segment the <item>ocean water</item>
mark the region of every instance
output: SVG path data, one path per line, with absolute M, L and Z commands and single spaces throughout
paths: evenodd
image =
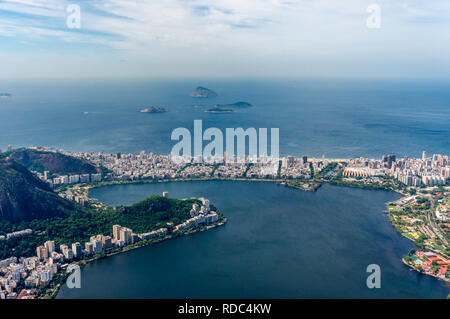
M 0 91 L 13 93 L 13 98 L 0 99 L 0 148 L 5 149 L 10 143 L 13 147 L 41 145 L 75 151 L 131 152 L 145 151 L 168 154 L 175 143 L 170 140 L 171 131 L 179 126 L 193 130 L 193 119 L 203 119 L 203 127 L 234 128 L 239 127 L 280 128 L 280 154 L 301 156 L 352 157 L 366 156 L 378 158 L 387 153 L 395 153 L 399 155 L 419 156 L 424 148 L 430 153 L 447 153 L 450 149 L 450 82 L 397 80 L 287 79 L 260 80 L 256 79 L 236 80 L 189 79 L 185 80 L 130 80 L 0 81 Z M 255 106 L 232 114 L 211 114 L 191 107 L 196 104 L 233 103 L 239 101 L 247 101 Z M 190 91 L 199 85 L 208 87 L 222 95 L 212 99 L 194 99 L 189 96 Z M 142 107 L 158 105 L 168 108 L 170 112 L 163 114 L 145 114 L 138 112 Z
M 69 289 L 64 285 L 57 298 L 445 298 L 450 291 L 450 285 L 431 277 L 412 271 L 401 262 L 401 258 L 414 244 L 397 233 L 390 223 L 387 215 L 382 213 L 386 202 L 401 197 L 397 193 L 349 188 L 325 185 L 316 192 L 305 192 L 268 182 L 209 181 L 128 185 L 116 185 L 92 190 L 92 196 L 110 205 L 127 205 L 143 199 L 151 195 L 169 191 L 170 196 L 178 198 L 206 196 L 230 219 L 226 225 L 209 231 L 179 238 L 96 261 L 83 268 L 81 272 L 81 289 Z M 366 285 L 367 276 L 366 269 L 369 264 L 379 264 L 381 271 L 381 289 L 369 289 Z

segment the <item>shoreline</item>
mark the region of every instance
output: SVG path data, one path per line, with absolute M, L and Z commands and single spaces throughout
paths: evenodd
M 430 276 L 438 280 L 445 281 L 443 282 L 450 283 L 450 280 L 445 278 L 444 279 L 437 276 L 433 274 L 430 274 L 424 273 L 419 269 L 415 267 L 411 264 L 406 261 L 404 257 L 401 258 L 403 259 L 401 259 L 404 265 L 405 265 L 411 270 L 409 271 L 413 271 L 417 272 L 422 275 L 429 276 Z
M 160 179 L 156 180 L 150 179 L 146 179 L 123 181 L 113 181 L 96 183 L 78 187 L 90 204 L 101 208 L 109 206 L 93 198 L 89 197 L 89 190 L 108 186 L 119 185 L 144 184 L 158 183 L 181 182 L 216 181 L 236 181 L 259 182 L 270 182 L 275 183 L 281 186 L 292 188 L 304 191 L 309 191 L 316 192 L 324 183 L 339 187 L 344 187 L 383 191 L 390 192 L 394 192 L 403 196 L 394 202 L 404 199 L 410 195 L 398 189 L 386 188 L 381 186 L 353 184 L 343 182 L 335 183 L 331 181 L 323 180 L 292 180 L 293 183 L 298 182 L 298 185 L 289 184 L 289 180 L 278 178 L 247 178 L 243 177 L 231 178 L 203 177 L 197 178 L 180 178 Z M 139 248 L 145 247 L 182 236 L 193 234 L 198 232 L 202 232 L 226 224 L 227 218 L 221 215 L 221 219 L 214 224 L 201 228 L 197 228 L 185 231 L 176 235 L 171 234 L 159 239 L 154 239 L 150 242 L 142 244 L 137 243 L 135 246 L 127 248 L 94 258 L 87 260 L 78 261 L 77 264 L 83 266 L 94 261 L 126 252 Z M 401 261 L 412 270 L 417 271 L 422 274 L 424 274 L 404 260 L 402 256 Z M 50 298 L 55 298 L 64 281 L 56 287 Z M 394 227 L 396 232 L 414 242 L 411 238 L 409 238 L 397 230 L 391 218 L 389 218 L 390 224 Z M 450 280 L 441 278 L 431 274 L 425 274 L 445 282 L 449 282 Z M 386 202 L 386 208 L 393 202 Z M 391 213 L 388 208 L 387 214 L 389 217 Z M 307 184 L 307 188 L 302 186 Z
M 92 258 L 84 260 L 80 260 L 72 263 L 80 266 L 80 268 L 88 264 L 102 259 L 111 257 L 117 255 L 135 250 L 140 248 L 147 247 L 166 241 L 180 237 L 184 236 L 188 236 L 199 232 L 203 232 L 225 225 L 227 222 L 227 218 L 221 215 L 221 219 L 215 223 L 207 226 L 201 227 L 196 227 L 196 228 L 180 232 L 174 235 L 172 233 L 161 238 L 148 240 L 144 242 L 139 242 L 130 246 L 127 246 L 118 251 L 111 251 L 97 257 Z M 63 283 L 57 284 L 55 288 L 51 291 L 50 296 L 46 295 L 39 299 L 55 299 L 63 285 L 67 283 L 64 280 L 69 275 L 66 273 L 62 274 L 63 280 Z
M 279 185 L 304 191 L 309 191 L 316 192 L 324 183 L 339 187 L 360 188 L 358 189 L 374 190 L 390 192 L 394 192 L 403 196 L 394 202 L 402 200 L 411 195 L 398 189 L 385 188 L 381 187 L 376 187 L 369 185 L 365 186 L 361 185 L 348 184 L 344 182 L 338 183 L 334 183 L 330 181 L 322 181 L 318 182 L 313 180 L 309 182 L 305 181 L 305 184 L 309 184 L 309 188 L 304 188 L 302 182 L 298 185 L 289 185 L 289 180 L 279 179 L 281 178 L 273 179 L 243 178 L 186 178 L 184 179 L 170 179 L 153 181 L 155 180 L 141 180 L 125 182 L 112 182 L 105 185 L 95 186 L 89 187 L 88 190 L 92 188 L 97 188 L 105 186 L 119 185 L 136 184 L 161 183 L 168 182 L 206 181 L 247 181 L 251 182 L 255 181 L 264 182 L 273 182 Z M 415 245 L 413 240 L 397 230 L 396 226 L 390 217 L 391 213 L 388 208 L 392 202 L 387 202 L 385 205 L 387 210 L 382 213 L 387 213 L 391 225 L 395 230 L 398 233 L 402 236 L 408 239 Z M 432 274 L 425 274 L 433 277 L 439 280 L 443 280 L 445 282 L 450 282 L 450 280 L 446 278 L 441 278 Z M 404 257 L 402 257 L 402 262 L 413 270 L 418 271 L 415 267 L 404 262 Z M 444 256 L 449 257 L 444 254 Z
M 320 182 L 316 187 L 306 188 L 301 187 L 294 185 L 290 185 L 287 180 L 279 178 L 275 179 L 265 178 L 221 178 L 208 177 L 204 178 L 183 178 L 161 179 L 157 180 L 147 179 L 138 180 L 122 181 L 113 181 L 103 182 L 81 186 L 77 189 L 83 189 L 87 191 L 87 195 L 91 189 L 117 185 L 149 184 L 156 183 L 184 182 L 199 181 L 232 181 L 265 182 L 270 182 L 278 184 L 278 185 L 301 190 L 306 191 L 316 191 L 325 183 L 337 186 L 352 187 L 345 185 L 336 185 L 332 183 L 328 182 Z M 86 197 L 91 201 L 98 203 L 94 198 Z M 370 189 L 368 188 L 358 187 L 364 189 Z M 310 184 L 312 183 L 305 182 L 305 184 Z

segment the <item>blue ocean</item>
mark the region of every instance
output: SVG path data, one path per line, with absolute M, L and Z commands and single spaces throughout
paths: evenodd
M 192 130 L 194 119 L 203 119 L 203 127 L 234 128 L 280 128 L 280 155 L 288 155 L 339 158 L 364 156 L 378 158 L 387 153 L 394 153 L 398 155 L 419 156 L 424 148 L 430 153 L 448 154 L 450 149 L 450 82 L 419 80 L 358 80 L 336 79 L 192 79 L 180 80 L 158 79 L 131 79 L 127 80 L 13 80 L 0 82 L 0 92 L 12 93 L 12 98 L 0 98 L 0 148 L 28 146 L 48 146 L 72 151 L 137 152 L 143 151 L 168 154 L 175 143 L 170 139 L 171 133 L 176 127 L 185 127 Z M 213 114 L 191 107 L 197 104 L 227 104 L 245 100 L 252 104 L 251 108 L 239 109 L 237 113 L 223 114 Z M 191 98 L 188 94 L 198 86 L 204 86 L 219 93 L 219 97 L 206 99 Z M 168 109 L 168 113 L 158 114 L 140 113 L 141 108 L 159 105 Z

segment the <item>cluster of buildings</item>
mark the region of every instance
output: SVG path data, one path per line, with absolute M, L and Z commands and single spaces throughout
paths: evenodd
M 99 167 L 105 168 L 108 172 L 103 176 L 99 174 L 80 174 L 59 176 L 53 177 L 50 172 L 39 173 L 35 172 L 40 178 L 53 186 L 69 184 L 109 181 L 125 181 L 145 179 L 199 178 L 205 177 L 226 178 L 260 178 L 275 177 L 280 173 L 280 178 L 297 179 L 311 179 L 314 173 L 318 173 L 330 163 L 323 156 L 321 161 L 309 161 L 307 156 L 298 157 L 290 156 L 275 159 L 270 157 L 256 158 L 239 158 L 227 159 L 227 157 L 217 157 L 213 160 L 199 164 L 195 163 L 196 158 L 184 158 L 177 160 L 170 155 L 157 155 L 143 151 L 138 154 L 124 154 L 120 153 L 110 154 L 100 152 L 96 153 L 68 152 L 60 150 L 62 154 L 86 160 Z M 386 168 L 391 168 L 396 161 L 395 155 L 387 155 L 381 161 L 362 158 L 348 161 L 350 167 L 345 172 L 346 176 L 370 176 L 382 174 Z M 77 200 L 74 196 L 73 200 Z
M 438 254 L 432 252 L 416 251 L 412 259 L 412 261 L 416 267 L 422 270 L 426 274 L 434 276 L 443 279 L 450 279 L 450 260 Z
M 14 239 L 14 238 L 18 238 L 30 235 L 33 233 L 32 229 L 26 229 L 24 230 L 8 233 L 5 235 L 0 235 L 0 241 Z
M 69 191 L 65 193 L 62 192 L 58 193 L 59 196 L 65 199 L 72 201 L 74 201 L 79 204 L 83 206 L 85 206 L 88 202 L 88 200 L 80 196 L 74 195 L 73 195 L 71 191 Z
M 102 181 L 102 173 L 88 174 L 81 174 L 67 175 L 55 176 L 49 171 L 45 171 L 43 175 L 39 172 L 33 171 L 33 173 L 37 175 L 40 179 L 48 183 L 51 187 L 55 187 L 61 185 L 65 185 L 83 183 L 98 182 Z
M 133 153 L 127 154 L 118 153 L 114 154 L 101 153 L 69 152 L 58 150 L 62 154 L 86 160 L 99 167 L 105 168 L 108 172 L 104 177 L 101 173 L 91 174 L 81 174 L 54 176 L 47 171 L 42 174 L 34 171 L 41 179 L 47 182 L 52 186 L 105 181 L 123 181 L 145 179 L 198 178 L 205 177 L 228 178 L 264 178 L 277 175 L 279 161 L 281 161 L 280 177 L 290 179 L 310 179 L 331 162 L 322 156 L 322 160 L 308 161 L 307 156 L 298 157 L 290 156 L 275 159 L 265 156 L 259 158 L 239 157 L 228 158 L 225 151 L 223 156 L 216 156 L 201 164 L 194 164 L 198 158 L 188 157 L 175 158 L 170 155 L 158 155 L 142 151 L 138 154 Z M 409 186 L 430 186 L 446 184 L 450 176 L 450 165 L 449 156 L 434 154 L 429 158 L 424 150 L 421 158 L 399 158 L 394 154 L 385 155 L 380 159 L 359 158 L 341 160 L 348 164 L 343 173 L 343 177 L 377 177 L 387 175 L 392 176 L 401 182 Z
M 202 198 L 199 199 L 203 202 L 200 208 L 198 204 L 193 204 L 192 208 L 190 212 L 191 218 L 180 224 L 175 226 L 174 232 L 182 231 L 194 228 L 200 225 L 209 225 L 217 222 L 219 218 L 218 214 L 210 210 L 210 204 L 209 200 Z
M 12 257 L 7 259 L 0 261 L 0 299 L 32 299 L 35 297 L 37 288 L 48 285 L 61 266 L 61 258 L 54 258 L 52 257 L 42 262 L 39 257 L 20 258 Z
M 138 235 L 141 240 L 148 240 L 160 237 L 165 237 L 168 233 L 168 229 L 166 228 L 161 228 L 157 230 L 156 230 L 146 233 L 140 234 Z
M 244 163 L 230 163 L 226 164 L 222 164 L 215 169 L 213 176 L 217 178 L 233 178 L 244 177 L 244 174 L 248 166 Z
M 127 245 L 134 244 L 140 240 L 149 239 L 157 236 L 151 237 L 154 233 L 162 234 L 164 231 L 164 236 L 167 235 L 167 229 L 163 229 L 162 232 L 156 231 L 150 233 L 140 234 L 136 234 L 129 228 L 118 225 L 113 225 L 113 235 L 112 244 L 118 247 L 122 247 Z
M 198 164 L 200 165 L 195 165 L 187 166 L 178 173 L 178 177 L 185 178 L 210 177 L 214 169 L 214 167 L 210 165 L 202 165 Z
M 119 153 L 115 154 L 97 153 L 83 153 L 63 152 L 67 155 L 88 160 L 94 164 L 105 168 L 111 172 L 106 175 L 106 180 L 116 180 L 121 181 L 143 179 L 155 179 L 174 178 L 179 170 L 185 166 L 184 164 L 179 164 L 172 162 L 171 157 L 162 155 L 156 155 L 152 153 L 146 154 L 144 150 L 138 154 L 125 154 Z
M 427 186 L 442 185 L 447 183 L 447 181 L 450 177 L 450 165 L 449 156 L 439 155 L 441 154 L 435 154 L 430 157 L 427 157 L 426 151 L 423 151 L 421 159 L 414 159 L 406 157 L 395 161 L 390 168 L 388 173 L 403 183 L 410 186 L 418 186 L 423 185 Z
M 89 241 L 84 243 L 84 246 L 78 242 L 73 243 L 70 245 L 62 244 L 57 248 L 54 241 L 47 241 L 43 245 L 36 248 L 36 256 L 27 258 L 19 258 L 13 257 L 0 261 L 0 299 L 27 299 L 34 298 L 39 287 L 46 287 L 54 277 L 59 270 L 67 267 L 68 263 L 102 253 L 116 248 L 120 248 L 140 241 L 166 237 L 169 233 L 169 228 L 161 228 L 150 232 L 139 234 L 134 233 L 132 229 L 117 224 L 112 226 L 112 232 L 113 236 L 98 235 L 90 237 Z M 190 212 L 191 218 L 173 228 L 174 232 L 186 230 L 202 225 L 209 225 L 218 221 L 220 216 L 215 212 L 211 211 L 209 199 L 199 198 L 203 205 L 194 204 Z M 28 230 L 12 233 L 16 236 L 19 234 L 32 232 L 29 228 Z M 168 193 L 164 191 L 163 196 L 167 197 Z M 17 288 L 21 288 L 20 294 Z M 19 282 L 24 284 L 19 286 Z
M 194 178 L 208 177 L 225 178 L 237 178 L 241 177 L 258 178 L 264 178 L 268 176 L 277 176 L 279 161 L 269 157 L 258 159 L 241 158 L 227 159 L 222 157 L 200 164 L 194 164 L 195 158 L 176 160 L 170 155 L 157 155 L 143 151 L 138 154 L 118 154 L 70 152 L 59 151 L 64 154 L 89 161 L 97 166 L 102 167 L 110 171 L 102 178 L 107 181 L 122 181 L 146 179 Z M 289 157 L 279 159 L 283 162 L 282 176 L 288 178 L 311 178 L 311 169 L 306 156 L 297 159 L 290 155 Z M 63 184 L 84 183 L 88 182 L 86 175 L 60 176 L 51 180 L 44 175 L 39 176 L 53 185 Z M 90 182 L 101 181 L 102 177 L 95 174 L 90 174 Z M 316 167 L 318 172 L 322 167 Z
M 293 156 L 289 156 L 281 159 L 281 169 L 280 176 L 284 178 L 311 178 L 311 166 L 306 155 L 301 158 L 296 158 Z
M 194 164 L 195 158 L 176 160 L 170 155 L 158 155 L 151 153 L 148 154 L 143 151 L 138 154 L 125 154 L 119 153 L 115 154 L 70 152 L 60 151 L 64 154 L 82 159 L 88 160 L 95 165 L 103 167 L 109 171 L 104 178 L 106 181 L 121 181 L 145 179 L 151 179 L 190 178 L 213 177 L 220 178 L 238 178 L 242 177 L 257 178 L 264 178 L 268 176 L 276 176 L 278 172 L 279 160 L 275 160 L 268 157 L 257 159 L 241 158 L 236 158 L 229 160 L 223 157 L 218 157 L 213 161 L 206 162 L 201 164 Z M 282 176 L 288 178 L 311 178 L 311 169 L 306 156 L 299 158 L 290 157 L 281 158 L 282 164 Z M 320 171 L 321 167 L 317 166 L 315 171 Z M 312 163 L 315 165 L 327 165 Z
M 435 214 L 437 219 L 444 222 L 450 221 L 450 200 L 447 199 L 447 202 L 442 201 L 444 200 L 439 200 L 436 209 Z
M 113 226 L 114 237 L 101 235 L 92 236 L 89 242 L 85 243 L 84 248 L 79 242 L 73 243 L 70 247 L 64 243 L 57 249 L 54 241 L 46 241 L 44 245 L 36 247 L 36 256 L 27 258 L 21 258 L 13 257 L 0 261 L 0 299 L 27 299 L 34 298 L 36 294 L 36 289 L 47 286 L 59 270 L 67 267 L 67 263 L 78 260 L 116 248 L 131 244 L 139 240 L 144 240 L 156 237 L 167 235 L 167 229 L 163 229 L 144 234 L 136 235 L 128 228 L 117 225 Z M 23 283 L 18 292 L 19 282 Z
M 450 163 L 449 156 L 437 154 L 433 154 L 431 157 L 427 157 L 426 151 L 423 151 L 422 158 L 410 158 L 406 156 L 402 158 L 398 158 L 393 154 L 385 155 L 379 160 L 364 158 L 352 159 L 347 162 L 347 166 L 343 172 L 343 176 L 348 177 L 365 177 L 385 175 L 392 176 L 399 181 L 409 186 L 428 186 L 445 185 L 450 177 Z

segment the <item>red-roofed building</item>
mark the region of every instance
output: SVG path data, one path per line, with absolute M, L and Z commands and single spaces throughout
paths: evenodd
M 35 297 L 34 295 L 30 293 L 30 290 L 23 289 L 18 296 L 17 299 L 34 299 Z
M 447 271 L 448 268 L 446 264 L 445 266 L 441 266 L 437 273 L 438 276 L 441 277 L 445 277 L 445 275 Z
M 415 254 L 420 257 L 424 256 L 424 252 L 422 251 L 416 251 Z

